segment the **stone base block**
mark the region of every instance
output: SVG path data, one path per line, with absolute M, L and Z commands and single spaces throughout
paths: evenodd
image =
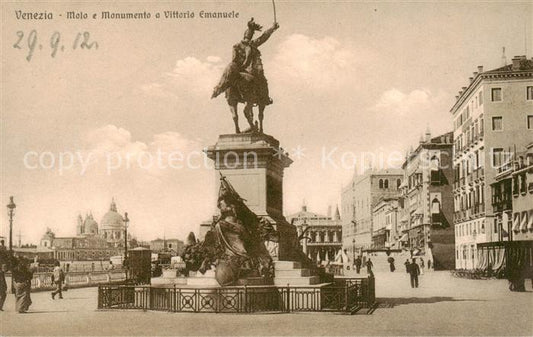
M 306 276 L 304 277 L 275 277 L 274 280 L 274 285 L 279 286 L 299 286 L 312 285 L 319 284 L 321 279 L 317 276 Z

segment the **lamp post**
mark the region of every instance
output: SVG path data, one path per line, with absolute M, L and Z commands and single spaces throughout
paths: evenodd
M 124 219 L 125 228 L 124 235 L 124 261 L 126 261 L 127 257 L 127 246 L 128 242 L 127 235 L 127 230 L 129 221 L 128 214 L 129 213 L 125 212 Z
M 355 237 L 352 241 L 352 247 L 353 257 L 353 261 L 355 261 Z
M 9 250 L 12 254 L 12 236 L 13 218 L 15 211 L 16 205 L 13 200 L 13 196 L 10 196 L 10 202 L 7 206 L 8 210 L 9 222 L 10 225 L 9 230 Z
M 125 271 L 126 275 L 126 280 L 128 280 L 128 276 L 129 263 L 127 258 L 128 256 L 127 245 L 128 241 L 127 234 L 127 230 L 129 221 L 128 214 L 129 213 L 125 212 L 123 220 L 125 225 L 124 230 L 124 254 L 123 267 Z

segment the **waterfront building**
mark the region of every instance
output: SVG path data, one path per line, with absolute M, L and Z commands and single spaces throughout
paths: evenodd
M 329 209 L 327 216 L 311 212 L 307 210 L 307 206 L 303 204 L 301 211 L 286 217 L 287 221 L 296 226 L 299 237 L 302 237 L 301 241 L 303 251 L 309 258 L 318 263 L 321 262 L 334 261 L 335 257 L 342 248 L 342 226 L 338 207 L 336 208 L 335 215 L 331 217 L 331 206 Z
M 364 174 L 359 176 L 355 175 L 350 183 L 342 189 L 341 201 L 343 244 L 343 248 L 349 252 L 349 256 L 353 256 L 360 253 L 362 249 L 371 249 L 372 245 L 373 228 L 372 213 L 373 209 L 381 198 L 397 197 L 399 192 L 398 188 L 401 183 L 403 175 L 402 170 L 390 168 L 378 170 L 369 169 Z
M 76 236 L 62 237 L 57 237 L 49 227 L 42 237 L 40 242 L 40 246 L 52 250 L 54 258 L 63 261 L 84 261 L 97 260 L 95 261 L 107 260 L 112 256 L 123 254 L 124 244 L 125 225 L 122 216 L 118 213 L 116 204 L 113 198 L 111 202 L 109 210 L 103 217 L 99 227 L 92 214 L 92 213 L 87 214 L 84 219 L 79 215 L 77 219 L 76 230 Z M 133 243 L 130 234 L 128 234 L 128 245 L 131 249 Z
M 175 255 L 179 255 L 183 252 L 184 246 L 184 242 L 178 239 L 165 239 L 167 238 L 161 239 L 159 238 L 154 240 L 150 241 L 150 250 L 155 253 L 164 252 L 169 252 Z
M 399 243 L 398 237 L 399 233 L 398 228 L 398 218 L 399 210 L 398 197 L 392 197 L 388 198 L 381 198 L 373 210 L 372 218 L 373 220 L 373 224 L 372 249 L 376 250 L 395 249 L 399 248 L 398 241 Z
M 404 175 L 400 190 L 401 194 L 400 202 L 402 206 L 400 222 L 400 235 L 398 246 L 409 250 L 413 255 L 422 256 L 428 260 L 432 260 L 435 269 L 454 269 L 454 239 L 453 216 L 454 207 L 453 188 L 453 171 L 452 161 L 453 133 L 449 132 L 433 138 L 428 129 L 414 151 L 409 152 L 402 166 Z
M 533 141 L 526 146 L 525 151 L 512 153 L 512 159 L 504 165 L 498 168 L 498 174 L 494 177 L 494 181 L 491 185 L 491 205 L 494 218 L 499 235 L 497 241 L 490 241 L 478 244 L 478 263 L 476 267 L 480 269 L 497 271 L 508 268 L 519 271 L 525 277 L 531 278 L 533 274 Z
M 478 252 L 478 247 L 486 246 L 493 242 L 503 242 L 505 226 L 498 218 L 498 207 L 492 208 L 491 185 L 497 181 L 496 176 L 503 173 L 503 167 L 509 163 L 515 150 L 524 149 L 533 137 L 533 59 L 528 59 L 524 56 L 512 58 L 512 64 L 488 71 L 484 71 L 481 65 L 470 79 L 470 83 L 460 91 L 451 110 L 454 123 L 454 151 L 453 158 L 455 170 L 454 196 L 455 256 L 457 269 L 476 269 L 487 251 Z

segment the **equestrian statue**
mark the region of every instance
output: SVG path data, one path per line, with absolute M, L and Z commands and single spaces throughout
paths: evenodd
M 224 92 L 232 115 L 235 126 L 235 132 L 240 133 L 238 118 L 238 104 L 241 103 L 245 104 L 243 112 L 250 127 L 244 132 L 263 132 L 263 123 L 265 107 L 273 102 L 269 95 L 268 84 L 265 76 L 261 57 L 261 53 L 258 48 L 269 39 L 273 32 L 279 28 L 279 24 L 275 22 L 272 27 L 264 31 L 262 35 L 255 39 L 252 39 L 255 32 L 262 30 L 262 26 L 257 24 L 252 17 L 248 24 L 242 41 L 233 46 L 232 61 L 225 69 L 217 86 L 213 90 L 212 99 Z M 253 109 L 254 105 L 258 107 L 258 117 L 259 121 L 258 125 L 254 122 Z

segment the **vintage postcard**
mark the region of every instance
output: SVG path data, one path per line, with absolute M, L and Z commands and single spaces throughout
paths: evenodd
M 0 222 L 0 336 L 50 336 L 276 335 L 290 336 L 377 335 L 533 335 L 533 3 L 529 1 L 367 1 L 208 0 L 202 1 L 1 1 L 0 199 L 4 208 Z

